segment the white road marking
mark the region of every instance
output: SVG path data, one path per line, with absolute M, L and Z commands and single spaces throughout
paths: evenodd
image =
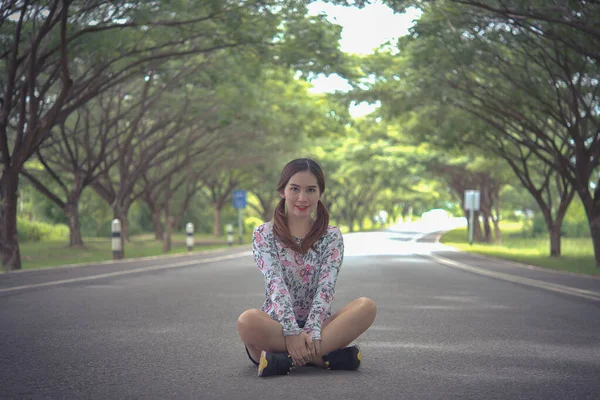
M 17 286 L 8 288 L 0 289 L 0 293 L 4 293 L 9 292 L 33 288 L 58 285 L 68 283 L 86 281 L 104 278 L 131 274 L 141 272 L 174 268 L 198 264 L 203 264 L 250 256 L 253 252 L 243 252 L 230 255 L 209 258 L 197 260 L 179 262 L 171 264 L 143 267 L 127 270 L 82 277 L 36 284 Z
M 223 248 L 217 248 L 219 249 L 195 251 L 197 252 L 178 253 L 165 255 L 164 254 L 153 256 L 140 257 L 134 258 L 129 258 L 118 260 L 112 260 L 88 262 L 84 263 L 63 265 L 38 268 L 14 270 L 6 271 L 0 268 L 0 275 L 5 274 L 17 274 L 34 272 L 42 270 L 45 271 L 49 270 L 85 267 L 92 265 L 102 265 L 119 263 L 120 264 L 124 264 L 149 260 L 158 260 L 156 259 L 166 260 L 183 256 L 204 255 L 223 252 Z
M 593 291 L 575 288 L 563 285 L 536 280 L 488 270 L 463 264 L 455 261 L 437 256 L 430 255 L 426 255 L 426 257 L 445 265 L 455 268 L 508 281 L 536 287 L 548 290 L 562 293 L 584 298 L 591 300 L 600 301 L 600 293 Z

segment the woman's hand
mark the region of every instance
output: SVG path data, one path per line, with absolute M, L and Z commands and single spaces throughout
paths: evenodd
M 320 339 L 318 340 L 312 340 L 312 346 L 311 352 L 313 355 L 313 357 L 320 357 L 322 356 L 321 351 L 321 341 Z
M 294 362 L 297 366 L 302 366 L 311 361 L 314 356 L 313 351 L 312 339 L 311 339 L 310 335 L 305 332 L 301 332 L 301 333 L 297 335 L 285 336 L 285 340 L 288 353 L 291 355 Z

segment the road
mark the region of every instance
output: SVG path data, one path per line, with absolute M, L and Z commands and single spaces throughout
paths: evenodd
M 414 224 L 396 227 L 389 231 L 345 235 L 346 252 L 333 306 L 335 310 L 356 297 L 369 296 L 379 305 L 375 324 L 357 342 L 363 350 L 363 367 L 358 371 L 324 371 L 306 366 L 285 377 L 256 378 L 256 368 L 249 363 L 236 331 L 236 318 L 244 309 L 259 307 L 263 299 L 263 280 L 246 248 L 164 259 L 4 274 L 0 278 L 0 398 L 113 399 L 271 399 L 599 399 L 600 388 L 600 279 L 552 273 L 459 253 L 436 243 L 432 227 Z

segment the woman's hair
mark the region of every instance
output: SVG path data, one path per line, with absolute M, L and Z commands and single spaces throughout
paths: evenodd
M 282 198 L 275 209 L 273 223 L 274 234 L 285 244 L 297 252 L 304 254 L 326 233 L 329 225 L 329 214 L 324 204 L 319 199 L 316 212 L 316 219 L 311 229 L 302 242 L 300 247 L 293 237 L 288 226 L 285 208 L 285 198 Z M 325 178 L 322 170 L 320 166 L 316 161 L 305 158 L 292 160 L 284 167 L 277 187 L 279 193 L 283 192 L 287 184 L 293 175 L 299 172 L 309 171 L 316 177 L 320 195 L 324 194 L 325 188 Z

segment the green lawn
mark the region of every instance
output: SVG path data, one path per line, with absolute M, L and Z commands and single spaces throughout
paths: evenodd
M 29 269 L 72 264 L 88 263 L 112 260 L 111 238 L 84 238 L 86 249 L 72 249 L 68 247 L 68 240 L 21 243 L 20 247 L 23 269 Z M 186 234 L 177 234 L 173 235 L 171 252 L 163 253 L 162 248 L 162 243 L 154 240 L 152 233 L 143 235 L 133 236 L 129 242 L 125 244 L 125 258 L 134 258 L 184 253 L 188 251 L 185 242 Z M 195 243 L 194 252 L 228 247 L 226 237 L 216 238 L 211 235 L 194 235 Z M 244 240 L 246 244 L 250 244 L 251 237 L 247 236 Z
M 67 239 L 63 238 L 59 240 L 46 240 L 39 242 L 28 242 L 20 243 L 22 269 L 34 269 L 48 267 L 99 262 L 112 260 L 111 238 L 85 237 L 85 249 L 69 248 Z M 185 234 L 179 233 L 173 235 L 171 252 L 163 253 L 162 248 L 162 243 L 155 240 L 152 233 L 131 236 L 131 241 L 125 244 L 125 258 L 135 258 L 177 254 L 187 252 Z M 194 238 L 195 242 L 194 251 L 201 251 L 228 247 L 226 235 L 217 238 L 209 234 L 195 234 Z M 244 237 L 244 244 L 249 245 L 252 239 L 252 232 L 247 232 Z M 234 246 L 238 246 L 236 229 L 235 239 Z M 370 228 L 375 230 L 375 226 Z
M 600 275 L 600 269 L 596 269 L 591 238 L 562 238 L 562 255 L 559 259 L 549 257 L 549 242 L 547 238 L 525 238 L 520 233 L 522 227 L 518 224 L 505 223 L 501 226 L 503 237 L 503 245 L 475 243 L 471 246 L 468 242 L 466 228 L 457 229 L 447 233 L 441 238 L 441 242 L 464 251 L 521 262 L 526 264 L 583 274 Z M 70 249 L 64 239 L 59 241 L 48 241 L 20 244 L 23 269 L 29 269 L 72 264 L 88 263 L 112 260 L 111 238 L 84 238 L 86 249 Z M 126 243 L 125 252 L 126 258 L 134 258 L 183 253 L 187 252 L 184 234 L 173 234 L 172 250 L 168 253 L 162 253 L 162 243 L 155 241 L 152 234 L 145 234 L 132 237 L 129 243 Z M 217 238 L 207 234 L 202 235 L 196 234 L 194 252 L 228 247 L 225 237 Z M 246 245 L 251 243 L 251 232 L 243 238 Z
M 493 257 L 502 258 L 536 266 L 582 274 L 600 275 L 600 269 L 595 266 L 593 246 L 590 238 L 561 238 L 561 258 L 549 257 L 549 238 L 527 238 L 520 234 L 521 228 L 519 224 L 506 224 L 501 226 L 503 241 L 502 245 L 475 243 L 469 246 L 467 228 L 461 228 L 448 232 L 441 238 L 441 242 L 463 251 L 471 252 Z

